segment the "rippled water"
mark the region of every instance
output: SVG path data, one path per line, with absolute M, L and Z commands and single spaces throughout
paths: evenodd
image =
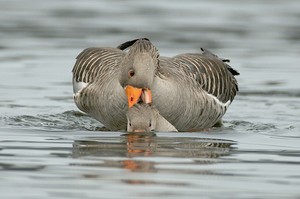
M 139 1 L 135 0 L 121 1 L 61 1 L 55 0 L 49 1 L 27 0 L 25 6 L 23 1 L 13 0 L 1 0 L 0 5 L 0 172 L 0 198 L 185 198 L 300 198 L 300 79 L 300 44 L 300 4 L 298 0 L 276 1 L 263 0 L 259 1 L 216 0 L 212 1 Z M 197 52 L 202 47 L 209 49 L 222 57 L 231 59 L 231 65 L 241 73 L 238 79 L 240 91 L 224 118 L 224 126 L 202 132 L 184 133 L 128 134 L 124 132 L 106 132 L 100 123 L 79 112 L 72 100 L 71 71 L 77 54 L 86 47 L 95 46 L 116 46 L 123 42 L 138 37 L 148 37 L 159 48 L 162 55 L 170 56 L 185 52 Z

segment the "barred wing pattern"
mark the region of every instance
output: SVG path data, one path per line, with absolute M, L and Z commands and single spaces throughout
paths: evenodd
M 208 93 L 216 97 L 220 102 L 225 103 L 229 100 L 232 102 L 238 90 L 237 82 L 233 75 L 230 71 L 229 68 L 233 70 L 229 65 L 225 63 L 220 59 L 202 54 L 185 54 L 174 57 L 174 61 L 180 64 L 180 66 L 184 72 L 187 76 L 194 79 L 198 83 L 200 87 Z
M 125 93 L 118 80 L 119 74 L 120 63 L 125 53 L 119 49 L 113 48 L 87 48 L 77 56 L 77 60 L 73 69 L 73 80 L 74 100 L 78 108 L 82 111 L 88 114 L 102 123 L 106 127 L 112 130 L 126 129 L 126 115 L 127 105 Z
M 239 73 L 233 69 L 221 59 L 214 55 L 209 53 L 202 54 L 198 53 L 188 53 L 186 54 L 181 54 L 171 58 L 163 57 L 160 58 L 160 62 L 159 71 L 162 72 L 158 75 L 165 83 L 161 83 L 162 87 L 158 88 L 160 91 L 153 90 L 155 99 L 154 103 L 162 115 L 180 131 L 197 130 L 213 126 L 216 124 L 220 124 L 221 119 L 226 112 L 229 106 L 233 100 L 238 90 L 237 82 L 234 76 Z
M 119 67 L 119 63 L 124 55 L 124 52 L 120 50 L 113 48 L 88 48 L 83 51 L 77 56 L 77 60 L 74 67 L 72 71 L 73 73 L 73 79 L 77 82 L 83 82 L 88 83 L 92 81 L 99 75 L 104 74 Z

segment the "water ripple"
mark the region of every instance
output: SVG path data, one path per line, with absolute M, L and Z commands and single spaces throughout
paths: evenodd
M 97 121 L 86 115 L 78 111 L 66 111 L 66 112 L 55 114 L 50 114 L 38 115 L 34 116 L 28 115 L 21 115 L 8 117 L 4 117 L 0 118 L 0 122 L 2 122 L 9 126 L 35 128 L 47 130 L 88 130 L 92 131 L 101 129 L 102 125 Z
M 237 94 L 243 96 L 253 96 L 270 97 L 300 97 L 300 91 L 298 90 L 286 90 L 288 91 L 282 90 L 276 90 L 262 91 L 258 91 L 252 90 L 254 91 L 248 90 L 250 91 L 241 91 Z

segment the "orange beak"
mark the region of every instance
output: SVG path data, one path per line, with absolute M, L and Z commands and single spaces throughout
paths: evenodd
M 125 90 L 128 100 L 128 107 L 130 108 L 136 104 L 136 102 L 137 104 L 139 100 L 142 96 L 142 100 L 146 103 L 151 103 L 152 101 L 152 97 L 151 90 L 149 89 L 145 89 L 137 88 L 129 85 L 127 86 L 126 86 Z

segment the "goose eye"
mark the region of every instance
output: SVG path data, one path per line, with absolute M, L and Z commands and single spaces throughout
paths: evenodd
M 131 126 L 131 122 L 129 122 L 129 126 Z
M 149 123 L 149 127 L 153 126 L 152 125 L 151 120 Z
M 128 76 L 131 77 L 133 77 L 135 75 L 135 71 L 132 69 L 131 68 L 128 72 Z

